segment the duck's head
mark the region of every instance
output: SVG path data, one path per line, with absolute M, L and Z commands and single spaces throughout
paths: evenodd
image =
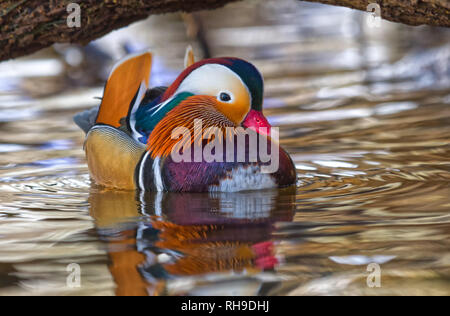
M 148 148 L 152 153 L 152 157 L 167 156 L 178 141 L 172 137 L 174 131 L 178 128 L 186 128 L 194 133 L 194 139 L 200 134 L 195 132 L 198 127 L 195 123 L 199 121 L 202 123 L 201 128 L 204 133 L 210 133 L 211 128 L 242 127 L 249 128 L 266 135 L 270 132 L 270 125 L 262 113 L 263 91 L 263 79 L 258 70 L 251 64 L 241 59 L 228 57 L 207 59 L 188 65 L 185 69 L 158 100 L 158 104 L 151 105 L 150 108 L 143 107 L 137 114 L 137 125 L 144 131 L 151 131 L 147 141 Z
M 163 102 L 180 95 L 185 95 L 191 97 L 191 101 L 200 100 L 204 102 L 208 102 L 236 126 L 241 126 L 252 129 L 258 132 L 266 133 L 270 133 L 270 125 L 262 113 L 263 95 L 263 79 L 259 71 L 251 63 L 238 58 L 227 57 L 223 58 L 217 58 L 207 59 L 194 63 L 185 69 L 165 92 L 162 98 Z

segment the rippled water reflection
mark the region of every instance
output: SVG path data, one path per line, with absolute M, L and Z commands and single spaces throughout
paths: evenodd
M 191 28 L 194 20 L 204 27 L 198 42 L 186 35 L 184 21 L 177 15 L 158 16 L 110 35 L 84 50 L 75 47 L 59 46 L 30 57 L 0 65 L 0 295 L 23 294 L 120 294 L 180 295 L 243 294 L 279 295 L 344 294 L 450 294 L 450 188 L 450 61 L 449 30 L 424 27 L 412 28 L 386 22 L 377 30 L 365 26 L 364 14 L 341 8 L 304 4 L 285 0 L 283 5 L 274 5 L 275 1 L 242 3 L 184 18 Z M 180 69 L 185 46 L 190 40 L 200 53 L 203 40 L 212 55 L 235 55 L 252 60 L 264 74 L 266 85 L 266 112 L 272 124 L 280 126 L 283 146 L 291 153 L 298 170 L 298 186 L 288 190 L 227 194 L 138 194 L 134 192 L 116 192 L 91 186 L 82 148 L 83 135 L 72 122 L 73 113 L 99 103 L 94 97 L 102 95 L 102 83 L 112 61 L 124 54 L 124 45 L 130 51 L 150 44 L 158 57 L 152 80 L 155 85 L 170 82 Z M 76 262 L 82 268 L 81 288 L 66 287 L 66 265 Z M 382 269 L 382 288 L 369 288 L 366 284 L 369 263 L 379 263 Z

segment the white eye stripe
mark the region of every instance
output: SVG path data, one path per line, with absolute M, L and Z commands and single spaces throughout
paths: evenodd
M 235 102 L 238 95 L 240 98 L 245 95 L 251 105 L 252 98 L 248 88 L 239 76 L 226 66 L 215 64 L 206 64 L 192 71 L 181 83 L 174 95 L 181 92 L 189 92 L 194 94 L 215 96 L 219 100 L 220 92 L 225 92 L 231 95 L 232 101 L 226 102 Z M 229 90 L 233 90 L 235 93 L 231 94 Z

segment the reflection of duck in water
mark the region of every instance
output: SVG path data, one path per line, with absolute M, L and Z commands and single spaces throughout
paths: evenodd
M 187 59 L 186 68 L 168 88 L 148 89 L 152 58 L 150 53 L 128 56 L 115 66 L 106 84 L 103 99 L 99 108 L 83 112 L 75 117 L 76 122 L 86 133 L 85 150 L 91 177 L 99 185 L 123 189 L 140 189 L 144 191 L 174 191 L 178 192 L 239 191 L 285 187 L 295 184 L 296 179 L 295 168 L 289 156 L 279 145 L 270 132 L 270 125 L 262 113 L 263 91 L 263 78 L 252 64 L 237 58 L 213 58 L 194 63 L 192 52 Z M 245 135 L 246 131 L 254 136 Z
M 117 294 L 136 294 L 143 295 L 149 292 L 158 294 L 167 280 L 183 276 L 203 275 L 208 273 L 232 271 L 259 271 L 273 268 L 277 262 L 274 252 L 272 239 L 273 225 L 275 221 L 292 221 L 295 194 L 290 189 L 279 191 L 265 191 L 263 195 L 250 192 L 229 194 L 225 193 L 205 194 L 183 193 L 167 193 L 147 194 L 141 203 L 137 203 L 130 192 L 92 192 L 90 199 L 92 217 L 96 219 L 100 234 L 106 239 L 111 260 L 110 270 L 118 286 Z M 140 215 L 139 207 L 143 214 L 148 216 L 153 220 L 137 220 Z

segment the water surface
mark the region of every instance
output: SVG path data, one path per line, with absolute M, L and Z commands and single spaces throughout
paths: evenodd
M 188 16 L 170 15 L 155 17 L 109 35 L 85 49 L 60 45 L 31 56 L 0 65 L 0 295 L 148 295 L 352 295 L 356 294 L 383 295 L 450 294 L 450 34 L 449 30 L 426 27 L 410 27 L 384 22 L 379 29 L 366 26 L 365 14 L 347 9 L 287 1 L 239 2 L 219 10 Z M 154 85 L 167 84 L 181 71 L 184 48 L 192 43 L 199 57 L 208 53 L 214 56 L 234 55 L 251 60 L 265 77 L 265 112 L 272 124 L 280 127 L 282 145 L 292 156 L 297 168 L 298 180 L 296 188 L 258 192 L 199 194 L 143 194 L 108 190 L 91 185 L 82 147 L 84 136 L 71 120 L 74 113 L 98 104 L 104 80 L 114 60 L 131 51 L 151 46 L 157 57 L 152 79 Z M 381 288 L 367 287 L 367 265 L 378 263 L 382 271 Z M 81 266 L 81 288 L 67 287 L 67 266 L 73 263 Z

